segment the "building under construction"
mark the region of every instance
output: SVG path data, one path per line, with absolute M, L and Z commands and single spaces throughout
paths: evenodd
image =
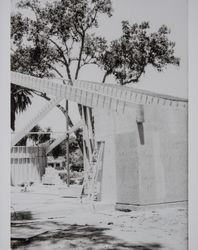
M 52 79 L 41 79 L 13 72 L 12 71 L 11 78 L 12 83 L 48 94 L 52 99 L 25 125 L 21 132 L 13 136 L 11 144 L 12 147 L 42 119 L 53 108 L 61 101 L 65 99 L 82 105 L 82 120 L 72 129 L 66 133 L 71 133 L 82 125 L 83 131 L 85 176 L 85 180 L 88 184 L 88 193 L 92 198 L 95 197 L 101 201 L 115 204 L 118 209 L 134 206 L 160 204 L 187 201 L 187 118 L 188 104 L 186 99 L 152 93 L 150 92 L 119 86 L 112 84 L 105 84 L 82 81 L 74 81 L 72 86 L 67 80 L 64 85 Z M 66 138 L 66 134 L 57 139 L 52 146 L 50 145 L 45 148 L 45 155 L 56 145 Z

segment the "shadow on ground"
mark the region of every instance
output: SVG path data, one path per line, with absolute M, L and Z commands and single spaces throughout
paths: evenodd
M 33 218 L 32 213 L 29 211 L 25 211 L 15 212 L 15 211 L 11 213 L 11 219 L 12 221 L 27 220 L 32 220 Z
M 163 248 L 163 246 L 159 244 L 155 243 L 151 244 L 142 244 L 138 245 L 129 243 L 112 236 L 108 235 L 109 228 L 99 227 L 88 225 L 79 225 L 75 224 L 71 225 L 67 225 L 60 224 L 61 228 L 65 228 L 52 231 L 49 231 L 35 237 L 28 241 L 24 241 L 12 242 L 12 249 L 27 249 L 25 250 L 32 249 L 44 249 L 41 247 L 47 245 L 49 250 L 58 249 L 62 250 L 69 249 L 74 250 L 72 249 L 91 250 L 122 250 L 126 249 L 137 250 L 158 250 Z M 49 222 L 57 226 L 58 226 L 58 222 Z M 33 227 L 30 225 L 26 225 L 26 228 Z

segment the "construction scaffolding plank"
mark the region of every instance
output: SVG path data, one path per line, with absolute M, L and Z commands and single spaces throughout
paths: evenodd
M 61 100 L 65 97 L 63 96 L 58 96 L 58 98 L 54 99 L 53 99 L 46 104 L 31 120 L 27 122 L 27 123 L 19 132 L 19 133 L 14 134 L 14 135 L 11 141 L 11 147 L 12 147 L 24 137 L 30 130 L 42 120 L 44 116 L 46 116 Z
M 57 138 L 53 143 L 46 148 L 46 153 L 50 153 L 49 152 L 63 141 L 66 139 L 66 135 L 67 133 L 70 134 L 74 132 L 81 127 L 82 127 L 83 124 L 82 121 L 80 121 L 76 124 L 62 135 Z

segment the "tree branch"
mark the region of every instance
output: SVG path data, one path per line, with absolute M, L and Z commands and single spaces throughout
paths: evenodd
M 65 67 L 66 67 L 66 71 L 68 76 L 68 78 L 72 83 L 71 71 L 70 73 L 69 65 L 66 58 L 65 59 L 64 53 L 62 49 L 55 41 L 48 37 L 47 38 L 44 36 L 43 36 L 46 40 L 47 39 L 56 46 L 58 50 L 61 57 L 63 58 Z M 43 35 L 39 35 L 41 36 Z
M 83 49 L 84 49 L 85 34 L 85 32 L 83 32 L 81 43 L 81 45 L 79 55 L 78 63 L 75 75 L 75 79 L 79 78 L 78 77 L 79 72 L 80 68 L 81 61 Z
M 88 23 L 86 28 L 85 31 L 87 31 L 91 26 L 96 19 L 96 18 L 98 11 L 95 11 L 95 14 L 90 23 L 91 24 Z M 93 8 L 92 12 L 94 10 Z
M 74 22 L 74 27 L 76 32 L 81 36 L 83 36 L 83 32 L 82 34 L 77 28 L 75 23 Z
M 61 58 L 55 58 L 54 56 L 54 60 L 61 62 L 65 67 L 65 62 L 60 59 Z
M 102 83 L 105 83 L 107 76 L 111 74 L 110 71 L 106 71 L 103 77 Z
M 62 79 L 63 77 L 63 75 L 54 67 L 50 64 L 48 64 L 51 69 L 52 67 L 52 71 L 53 69 Z

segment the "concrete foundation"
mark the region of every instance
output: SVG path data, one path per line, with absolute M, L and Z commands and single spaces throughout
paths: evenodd
M 100 109 L 95 109 L 95 132 L 96 140 L 105 140 L 105 147 L 102 184 L 102 201 L 115 203 L 117 207 L 126 205 L 126 207 L 130 205 L 144 205 L 174 202 L 178 202 L 187 200 L 187 110 L 174 108 L 160 105 L 150 105 L 140 106 L 134 105 L 134 108 L 127 109 L 125 114 L 120 115 Z

